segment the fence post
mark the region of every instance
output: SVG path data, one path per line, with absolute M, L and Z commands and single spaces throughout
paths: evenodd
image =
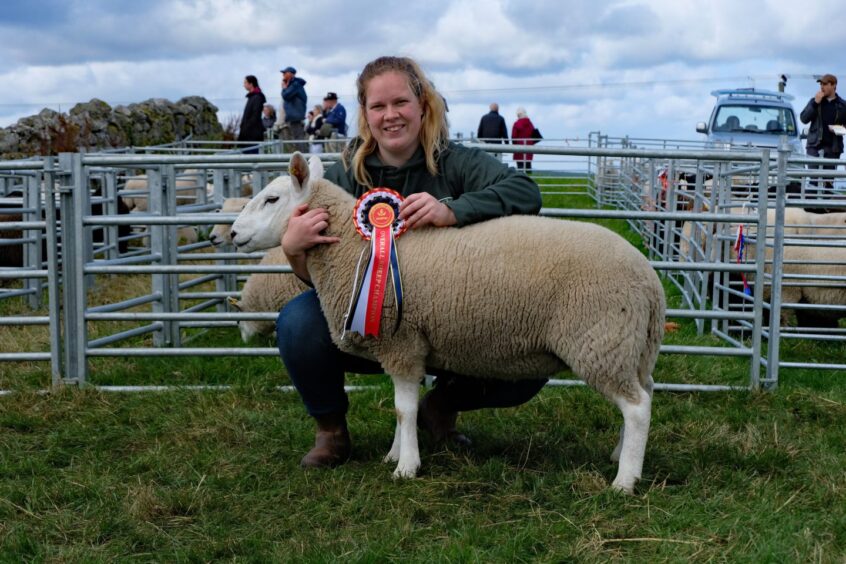
M 48 276 L 47 280 L 51 363 L 51 377 L 52 387 L 61 385 L 63 372 L 62 361 L 62 343 L 61 332 L 59 270 L 58 257 L 58 239 L 57 234 L 59 227 L 56 219 L 54 158 L 49 156 L 44 158 L 43 167 L 43 179 L 45 187 L 45 203 L 44 207 L 47 235 L 47 264 Z
M 21 205 L 33 211 L 22 214 L 22 218 L 31 221 L 42 221 L 42 203 L 39 179 L 39 175 L 32 175 L 24 178 L 24 200 Z M 29 268 L 41 269 L 45 258 L 42 254 L 42 246 L 44 235 L 41 230 L 22 231 L 22 237 L 30 242 L 23 245 L 22 252 L 26 255 L 22 263 Z M 42 279 L 27 278 L 22 282 L 29 293 L 27 297 L 30 309 L 38 309 L 41 305 L 42 299 L 43 283 Z
M 787 160 L 790 154 L 790 149 L 784 137 L 778 149 L 776 199 L 773 246 L 770 322 L 768 338 L 767 370 L 763 388 L 769 390 L 777 388 L 779 373 L 781 313 L 783 272 L 784 229 L 785 211 L 786 173 Z
M 665 211 L 671 213 L 675 213 L 675 160 L 671 159 L 668 164 L 667 175 L 667 190 L 665 196 Z M 675 221 L 668 219 L 663 221 L 663 252 L 664 260 L 672 260 L 672 249 L 671 245 L 673 240 L 673 231 L 675 227 Z
M 761 244 L 762 239 L 766 243 L 767 229 L 767 211 L 769 176 L 769 167 L 770 153 L 769 149 L 762 149 L 758 191 L 758 224 L 756 232 L 756 264 L 755 285 L 753 299 L 753 313 L 754 317 L 751 343 L 752 355 L 750 370 L 750 388 L 754 390 L 760 389 L 761 356 L 763 305 L 763 297 L 766 280 L 765 268 L 766 264 L 766 244 Z
M 116 170 L 112 169 L 103 173 L 102 191 L 103 203 L 103 216 L 117 216 L 119 213 L 117 195 Z M 112 260 L 118 258 L 120 253 L 119 226 L 116 225 L 102 226 L 104 235 L 103 239 L 107 249 L 105 259 Z
M 84 272 L 84 266 L 86 258 L 84 230 L 82 223 L 82 214 L 88 189 L 82 165 L 82 155 L 78 153 L 64 153 L 60 155 L 61 174 L 68 175 L 69 185 L 61 187 L 62 272 L 64 324 L 63 329 L 65 344 L 65 381 L 82 387 L 86 384 L 88 372 L 86 352 L 87 338 L 87 329 L 85 320 L 86 298 Z
M 149 193 L 148 206 L 148 212 L 153 216 L 163 216 L 163 183 L 163 174 L 162 167 L 152 167 L 147 169 L 147 176 Z M 160 265 L 168 264 L 165 260 L 166 232 L 164 225 L 149 225 L 150 243 L 150 250 L 155 262 Z M 167 275 L 163 273 L 156 273 L 151 275 L 152 294 L 159 298 L 152 303 L 152 312 L 157 313 L 169 312 L 167 305 L 169 301 L 166 297 L 167 287 Z M 162 330 L 153 333 L 153 341 L 154 347 L 163 347 L 171 344 L 170 338 L 169 321 L 162 321 Z

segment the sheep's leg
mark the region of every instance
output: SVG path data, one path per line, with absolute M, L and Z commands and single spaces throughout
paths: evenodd
M 396 425 L 394 439 L 390 450 L 383 460 L 385 462 L 399 462 L 400 458 L 401 432 L 401 426 L 400 421 L 398 416 Z
M 625 434 L 625 421 L 621 426 L 618 441 L 612 453 L 610 458 L 612 462 L 619 462 L 623 445 Z M 644 386 L 651 399 L 654 385 L 651 376 L 649 376 Z
M 623 423 L 620 428 L 619 436 L 618 441 L 609 459 L 613 462 L 619 462 L 625 434 L 625 423 Z
M 415 477 L 420 466 L 420 459 L 417 434 L 417 418 L 419 387 L 419 382 L 413 379 L 406 379 L 392 376 L 395 392 L 395 406 L 397 417 L 397 430 L 392 448 L 387 457 L 395 454 L 395 448 L 399 451 L 398 464 L 393 474 L 395 478 L 411 478 Z
M 620 448 L 618 473 L 612 484 L 613 488 L 632 494 L 636 482 L 641 476 L 651 416 L 651 395 L 648 390 L 638 387 L 639 397 L 637 402 L 624 397 L 615 397 L 615 402 L 622 412 L 624 421 Z

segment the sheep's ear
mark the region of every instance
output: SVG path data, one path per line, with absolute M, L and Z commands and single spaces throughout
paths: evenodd
M 297 151 L 292 156 L 289 165 L 289 174 L 293 180 L 295 179 L 294 185 L 295 189 L 299 191 L 307 185 L 310 172 L 308 164 L 302 154 Z
M 230 296 L 227 300 L 230 306 L 238 311 L 243 311 L 241 302 Z
M 324 168 L 322 163 L 320 159 L 317 155 L 312 155 L 308 161 L 309 167 L 310 181 L 315 181 L 323 178 L 324 174 Z

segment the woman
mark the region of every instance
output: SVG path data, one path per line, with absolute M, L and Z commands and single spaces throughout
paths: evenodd
M 540 192 L 532 180 L 483 152 L 449 142 L 444 102 L 413 59 L 385 56 L 368 63 L 357 79 L 359 136 L 343 152 L 342 160 L 327 169 L 325 177 L 357 197 L 374 187 L 390 187 L 406 197 L 399 211 L 411 230 L 427 226 L 456 227 L 516 213 L 535 214 L 541 207 Z M 344 462 L 350 455 L 351 444 L 346 422 L 348 399 L 344 391 L 344 372 L 382 373 L 377 363 L 343 353 L 333 344 L 314 289 L 292 300 L 280 313 L 277 323 L 277 343 L 286 368 L 310 415 L 317 420 L 316 444 L 300 463 L 305 467 L 333 466 Z M 470 443 L 455 427 L 458 412 L 486 407 L 515 406 L 533 397 L 545 383 L 545 379 L 508 382 L 465 377 L 443 371 L 429 371 L 438 376 L 435 387 L 421 400 L 417 423 L 439 440 Z M 338 239 L 321 234 L 328 225 L 328 215 L 324 209 L 310 209 L 304 204 L 293 213 L 281 244 L 295 273 L 308 282 L 305 252 L 314 245 L 335 243 Z
M 314 106 L 312 110 L 307 115 L 307 120 L 306 133 L 310 142 L 309 149 L 310 153 L 315 154 L 319 154 L 323 152 L 323 144 L 318 140 L 320 139 L 319 132 L 324 122 L 323 107 L 319 104 Z
M 262 117 L 263 107 L 266 102 L 266 99 L 259 86 L 257 78 L 252 75 L 247 75 L 244 80 L 243 86 L 247 92 L 246 96 L 247 98 L 239 129 L 238 141 L 253 141 L 257 143 L 264 140 L 264 128 L 262 124 Z M 245 149 L 243 153 L 254 154 L 258 154 L 258 146 L 251 146 L 251 148 Z
M 511 133 L 512 143 L 516 145 L 534 145 L 538 141 L 531 136 L 535 127 L 528 117 L 524 108 L 520 107 L 516 111 L 518 119 L 513 124 Z M 517 164 L 517 168 L 526 172 L 531 172 L 533 155 L 532 153 L 515 153 L 513 158 Z

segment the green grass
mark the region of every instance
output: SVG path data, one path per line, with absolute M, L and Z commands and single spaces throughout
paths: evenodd
M 463 413 L 458 424 L 475 442 L 471 450 L 444 448 L 421 439 L 423 464 L 419 480 L 392 481 L 392 467 L 380 461 L 391 445 L 394 423 L 392 388 L 384 376 L 352 376 L 349 383 L 375 385 L 374 389 L 352 394 L 349 420 L 354 441 L 353 460 L 336 470 L 304 472 L 297 463 L 313 440 L 313 427 L 296 395 L 274 389 L 290 382 L 276 358 L 108 359 L 92 361 L 92 381 L 100 384 L 205 383 L 233 384 L 230 391 L 111 394 L 72 389 L 36 394 L 50 379 L 43 365 L 0 364 L 0 381 L 22 391 L 0 399 L 0 561 L 132 561 L 481 562 L 642 561 L 843 562 L 846 555 L 846 382 L 832 372 L 788 371 L 775 393 L 657 393 L 643 479 L 632 498 L 607 490 L 617 468 L 608 460 L 621 419 L 616 409 L 588 388 L 549 388 L 523 407 Z M 666 355 L 660 358 L 654 377 L 659 381 L 744 384 L 749 376 L 747 361 Z M 239 339 L 235 329 L 198 336 L 198 346 L 235 346 Z M 693 344 L 714 344 L 712 337 L 698 337 L 688 322 L 666 342 Z M 835 347 L 789 344 L 790 354 L 843 356 Z

